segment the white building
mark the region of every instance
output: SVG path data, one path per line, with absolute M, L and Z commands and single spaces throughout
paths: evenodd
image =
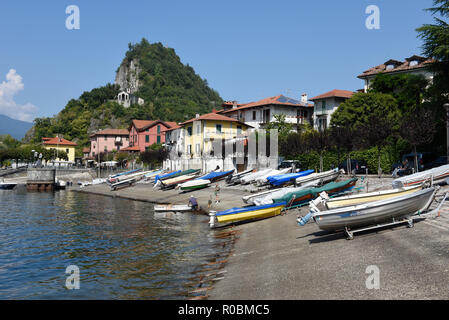
M 263 129 L 265 125 L 271 122 L 276 121 L 274 116 L 281 114 L 286 116 L 286 122 L 294 124 L 294 130 L 297 131 L 307 121 L 312 125 L 313 118 L 314 106 L 308 102 L 307 94 L 302 94 L 300 101 L 282 95 L 266 98 L 258 101 L 245 104 L 238 104 L 234 101 L 230 102 L 225 102 L 223 105 L 223 109 L 217 112 L 221 114 L 236 119 L 249 125 L 256 129 Z
M 431 81 L 433 80 L 433 73 L 428 69 L 430 64 L 436 61 L 431 58 L 422 57 L 421 56 L 414 55 L 410 57 L 405 59 L 405 61 L 400 61 L 391 59 L 380 65 L 371 68 L 365 71 L 357 77 L 364 80 L 364 90 L 366 93 L 375 77 L 379 74 L 389 74 L 393 75 L 400 74 L 407 74 L 422 75 L 427 79 Z
M 339 105 L 351 97 L 355 93 L 347 90 L 342 90 L 334 89 L 334 90 L 327 92 L 312 98 L 309 100 L 314 102 L 314 110 L 313 125 L 316 130 L 323 130 L 329 127 L 332 114 L 336 111 Z
M 136 96 L 131 93 L 130 89 L 125 90 L 127 91 L 122 91 L 117 94 L 116 100 L 118 103 L 122 105 L 126 108 L 134 104 L 143 105 L 145 100 L 141 98 Z

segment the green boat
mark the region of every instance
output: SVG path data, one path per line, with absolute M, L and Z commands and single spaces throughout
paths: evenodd
M 210 180 L 191 180 L 184 183 L 180 184 L 179 185 L 180 190 L 184 191 L 195 190 L 205 188 L 209 186 L 211 182 Z
M 286 202 L 287 204 L 285 208 L 288 209 L 301 206 L 308 204 L 311 200 L 315 199 L 321 192 L 326 192 L 329 196 L 333 195 L 352 189 L 355 185 L 358 179 L 359 178 L 354 178 L 339 182 L 331 182 L 321 187 L 311 188 L 289 193 L 279 198 L 273 199 L 273 203 Z
M 177 173 L 170 176 L 165 177 L 160 179 L 158 179 L 162 181 L 166 180 L 181 176 L 186 175 L 199 173 L 200 171 L 200 169 L 187 169 L 189 170 L 182 171 Z

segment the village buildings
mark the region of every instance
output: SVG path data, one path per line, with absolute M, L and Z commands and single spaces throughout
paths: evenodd
M 58 161 L 65 161 L 65 159 L 62 159 L 58 157 L 58 152 L 62 151 L 66 153 L 68 157 L 68 161 L 70 162 L 74 162 L 75 160 L 75 147 L 78 145 L 74 142 L 70 141 L 63 138 L 58 137 L 48 138 L 50 137 L 46 137 L 42 138 L 42 144 L 45 149 L 54 149 L 55 155 L 55 160 Z

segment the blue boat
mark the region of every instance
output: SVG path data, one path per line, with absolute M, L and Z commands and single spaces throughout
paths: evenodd
M 279 186 L 286 183 L 290 182 L 292 179 L 296 179 L 300 177 L 306 176 L 311 174 L 315 171 L 313 170 L 308 170 L 300 172 L 284 174 L 272 176 L 267 177 L 267 181 L 272 185 L 275 186 Z
M 212 182 L 214 182 L 222 179 L 232 174 L 235 170 L 234 169 L 229 171 L 211 172 L 201 177 L 194 179 L 197 180 L 209 180 Z
M 181 170 L 177 170 L 179 171 L 174 171 L 166 174 L 160 175 L 156 175 L 155 177 L 155 181 L 154 179 L 155 185 L 158 181 L 158 180 L 169 177 L 176 174 L 181 172 Z

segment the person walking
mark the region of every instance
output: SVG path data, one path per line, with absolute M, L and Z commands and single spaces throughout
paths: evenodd
M 216 184 L 214 193 L 215 193 L 216 202 L 214 203 L 218 204 L 220 201 L 219 196 L 220 188 L 218 184 Z

